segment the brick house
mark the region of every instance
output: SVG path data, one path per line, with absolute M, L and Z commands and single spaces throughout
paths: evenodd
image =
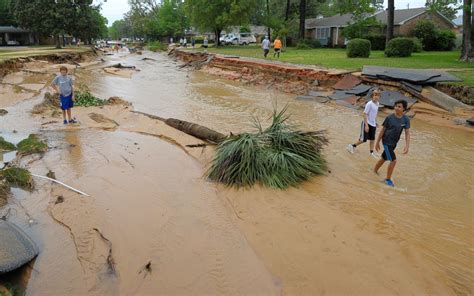
M 342 34 L 343 29 L 347 26 L 351 19 L 352 15 L 351 13 L 324 18 L 314 18 L 306 20 L 306 28 L 305 37 L 311 39 L 316 39 L 320 41 L 323 46 L 344 46 L 347 41 Z M 439 12 L 431 13 L 424 7 L 420 8 L 406 9 L 395 10 L 394 17 L 394 36 L 405 36 L 409 34 L 416 25 L 418 21 L 426 19 L 434 22 L 439 28 L 444 29 L 454 30 L 458 27 L 454 23 Z M 369 17 L 373 16 L 380 23 L 381 27 L 371 27 L 367 28 L 367 32 L 371 32 L 385 34 L 387 21 L 387 11 L 385 10 L 366 16 Z

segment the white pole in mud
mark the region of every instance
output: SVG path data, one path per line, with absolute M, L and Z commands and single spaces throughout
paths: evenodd
M 32 176 L 40 178 L 46 179 L 64 186 L 65 187 L 75 192 L 89 197 L 91 195 L 89 195 L 74 188 L 57 180 L 44 176 L 33 174 L 31 174 Z

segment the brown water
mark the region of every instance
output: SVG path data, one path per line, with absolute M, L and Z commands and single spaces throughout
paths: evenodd
M 319 188 L 308 183 L 304 187 L 309 193 L 325 198 L 327 202 L 360 218 L 370 217 L 374 219 L 374 230 L 403 245 L 415 246 L 434 261 L 444 273 L 450 285 L 460 294 L 473 293 L 474 247 L 474 181 L 472 177 L 474 162 L 474 139 L 471 133 L 430 125 L 416 119 L 412 121 L 412 136 L 411 149 L 408 155 L 402 155 L 399 147 L 399 161 L 394 176 L 396 189 L 389 189 L 382 184 L 381 177 L 374 176 L 371 171 L 375 161 L 368 156 L 368 146 L 361 146 L 355 155 L 349 155 L 345 149 L 346 145 L 356 140 L 358 123 L 362 120 L 358 111 L 305 101 L 295 101 L 294 97 L 258 87 L 244 87 L 239 83 L 211 77 L 203 73 L 177 69 L 174 63 L 159 55 L 153 55 L 159 62 L 143 62 L 137 57 L 130 57 L 127 62 L 135 65 L 142 70 L 131 79 L 118 78 L 107 76 L 94 77 L 93 88 L 97 93 L 105 96 L 117 94 L 132 102 L 136 109 L 164 117 L 175 117 L 199 123 L 223 132 L 249 130 L 251 116 L 268 117 L 275 103 L 281 107 L 288 103 L 292 123 L 309 130 L 327 129 L 331 143 L 326 151 L 332 172 L 331 177 L 327 181 L 330 186 L 330 195 L 318 194 Z M 404 147 L 403 136 L 399 146 Z M 379 122 L 383 121 L 383 115 L 379 115 Z M 387 167 L 382 167 L 382 177 Z
M 91 198 L 82 197 L 40 180 L 39 190 L 32 194 L 17 190 L 9 205 L 16 210 L 11 219 L 22 226 L 40 244 L 41 254 L 35 263 L 27 289 L 27 295 L 143 294 L 276 294 L 282 285 L 287 294 L 322 294 L 336 290 L 341 275 L 326 279 L 331 270 L 319 270 L 312 256 L 318 253 L 311 241 L 319 226 L 308 222 L 330 216 L 311 217 L 321 200 L 329 210 L 346 212 L 358 231 L 374 232 L 392 242 L 409 257 L 426 256 L 434 274 L 460 295 L 472 294 L 474 278 L 473 164 L 474 144 L 472 133 L 429 125 L 415 119 L 412 123 L 412 143 L 409 155 L 401 155 L 394 175 L 395 189 L 388 188 L 371 171 L 375 161 L 368 156 L 368 147 L 361 146 L 354 156 L 345 151 L 345 146 L 357 138 L 357 127 L 361 119 L 359 112 L 334 105 L 324 105 L 306 101 L 295 101 L 294 96 L 281 94 L 269 89 L 241 85 L 201 73 L 177 69 L 177 64 L 158 54 L 146 54 L 158 61 L 141 61 L 143 56 L 114 56 L 109 59 L 135 65 L 141 70 L 130 79 L 106 75 L 97 70 L 91 75 L 86 71 L 76 73 L 100 97 L 119 96 L 132 102 L 137 110 L 167 118 L 173 117 L 199 123 L 222 132 L 251 130 L 250 118 L 256 116 L 267 119 L 277 101 L 279 108 L 288 103 L 292 123 L 309 130 L 326 129 L 331 142 L 326 151 L 332 173 L 306 183 L 301 188 L 281 192 L 265 191 L 230 193 L 235 209 L 229 210 L 221 192 L 202 178 L 203 167 L 179 149 L 156 138 L 125 132 L 109 132 L 93 130 L 47 129 L 45 134 L 54 149 L 43 159 L 31 163 L 33 172 L 44 174 L 51 168 L 59 179 L 90 194 Z M 10 110 L 9 117 L 0 118 L 0 131 L 18 137 L 36 131 L 35 121 L 23 112 L 35 103 L 29 100 Z M 115 277 L 106 268 L 107 244 L 92 230 L 96 226 L 113 244 L 113 253 L 119 271 Z M 373 268 L 382 257 L 392 257 L 391 253 L 380 250 L 381 256 L 373 255 Z M 237 224 L 246 232 L 244 237 L 230 214 L 232 210 L 241 216 Z M 372 286 L 389 284 L 376 279 L 363 281 Z M 64 226 L 53 221 L 51 216 L 72 228 L 73 238 Z M 391 288 L 392 294 L 405 294 L 410 291 Z M 58 195 L 64 196 L 64 203 L 54 204 Z M 284 228 L 293 223 L 306 229 Z M 151 261 L 151 273 L 142 268 Z M 402 278 L 403 269 L 392 277 Z M 20 134 L 11 134 L 14 126 Z M 360 254 L 363 261 L 371 257 Z M 345 280 L 349 290 L 352 282 Z M 360 274 L 366 275 L 362 265 Z M 268 210 L 259 211 L 259 205 Z

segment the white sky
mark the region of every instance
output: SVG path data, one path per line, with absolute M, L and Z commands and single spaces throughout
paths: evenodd
M 107 2 L 103 2 L 102 7 L 102 13 L 108 20 L 109 27 L 113 22 L 117 20 L 122 19 L 124 13 L 126 13 L 129 9 L 128 0 L 107 0 Z M 395 5 L 396 9 L 406 9 L 409 3 L 410 8 L 423 7 L 425 3 L 425 0 L 396 0 Z M 386 7 L 388 1 L 384 1 L 384 6 Z

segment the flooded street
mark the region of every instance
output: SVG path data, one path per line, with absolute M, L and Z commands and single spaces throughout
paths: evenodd
M 233 190 L 208 182 L 205 178 L 206 163 L 192 157 L 173 143 L 142 133 L 152 124 L 147 122 L 121 124 L 119 130 L 68 128 L 58 124 L 40 129 L 38 120 L 27 113 L 39 99 L 27 100 L 9 108 L 8 116 L 0 117 L 0 130 L 3 136 L 16 143 L 30 133 L 42 131 L 52 149 L 41 159 L 31 157 L 21 162 L 30 164 L 30 171 L 44 175 L 52 169 L 58 179 L 91 195 L 84 197 L 37 179 L 37 190 L 31 193 L 16 189 L 7 206 L 16 210 L 10 220 L 21 226 L 40 246 L 41 252 L 31 271 L 20 276 L 29 278 L 26 295 L 210 295 L 273 295 L 331 295 L 446 294 L 469 295 L 474 292 L 474 141 L 472 133 L 428 124 L 415 118 L 412 122 L 412 140 L 409 154 L 402 156 L 403 136 L 397 149 L 399 161 L 394 174 L 395 189 L 389 188 L 382 183 L 386 164 L 378 177 L 371 171 L 376 161 L 370 157 L 367 144 L 360 146 L 355 154 L 349 154 L 344 148 L 357 139 L 361 112 L 336 105 L 294 100 L 295 96 L 281 93 L 266 87 L 247 86 L 203 73 L 178 68 L 179 64 L 164 55 L 145 52 L 143 56 L 120 54 L 107 57 L 107 61 L 135 65 L 140 71 L 128 78 L 103 74 L 100 70 L 76 70 L 76 77 L 89 86 L 92 92 L 102 98 L 118 96 L 132 103 L 135 110 L 167 118 L 176 118 L 198 123 L 226 134 L 252 130 L 251 117 L 267 120 L 276 104 L 280 109 L 287 104 L 291 122 L 304 130 L 327 130 L 330 143 L 325 151 L 330 170 L 327 176 L 317 177 L 297 188 L 280 191 L 257 188 L 250 190 Z M 110 251 L 118 268 L 115 275 L 107 267 Z M 100 234 L 112 242 L 111 248 Z M 379 113 L 378 123 L 382 123 L 383 115 Z M 58 202 L 57 196 L 62 196 L 65 202 Z M 156 60 L 142 60 L 145 55 Z

